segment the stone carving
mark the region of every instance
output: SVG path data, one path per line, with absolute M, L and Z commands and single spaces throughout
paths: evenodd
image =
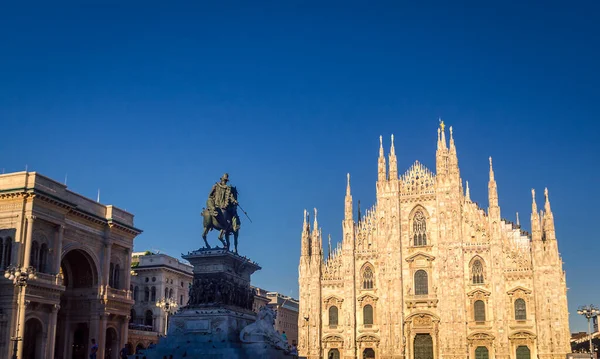
M 249 325 L 243 328 L 240 333 L 240 340 L 245 343 L 268 343 L 277 348 L 287 351 L 290 349 L 289 345 L 274 328 L 275 318 L 276 320 L 276 314 L 270 307 L 264 306 L 259 311 L 256 322 Z
M 193 308 L 198 307 L 214 305 L 231 305 L 245 309 L 251 310 L 255 294 L 254 289 L 233 283 L 222 278 L 208 278 L 203 278 L 195 279 L 193 284 L 189 289 L 189 295 L 188 306 Z

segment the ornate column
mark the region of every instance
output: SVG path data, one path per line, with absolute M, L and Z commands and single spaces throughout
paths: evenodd
M 58 234 L 56 238 L 56 242 L 54 247 L 55 253 L 55 261 L 53 271 L 56 275 L 60 273 L 60 269 L 62 257 L 62 249 L 64 236 L 64 232 L 65 226 L 63 225 L 59 225 L 58 230 Z
M 121 339 L 119 349 L 123 348 L 126 344 L 128 340 L 128 323 L 129 325 L 130 316 L 125 316 L 123 319 L 123 324 L 122 322 L 120 337 Z
M 27 231 L 25 239 L 24 248 L 23 266 L 22 267 L 26 268 L 30 266 L 30 257 L 32 242 L 33 223 L 36 217 L 32 215 L 31 215 L 27 217 Z
M 109 282 L 109 274 L 111 254 L 112 245 L 112 241 L 108 238 L 108 234 L 107 232 L 104 244 L 104 258 L 102 272 L 102 280 L 100 281 L 103 288 L 103 295 L 107 290 Z
M 125 268 L 123 268 L 124 280 L 124 288 L 127 292 L 128 291 L 130 290 L 131 278 L 131 268 L 132 256 L 131 249 L 127 248 L 125 252 L 126 254 Z M 133 293 L 130 293 L 130 298 L 133 299 Z
M 57 315 L 59 308 L 60 310 L 60 305 L 54 304 L 51 308 L 50 318 L 47 331 L 48 333 L 47 337 L 48 337 L 46 354 L 45 355 L 46 358 L 54 358 L 55 345 L 57 326 Z
M 106 333 L 107 319 L 108 315 L 106 313 L 102 313 L 99 317 L 99 330 L 97 343 L 99 347 L 97 357 L 100 358 L 104 358 L 105 354 L 106 338 Z

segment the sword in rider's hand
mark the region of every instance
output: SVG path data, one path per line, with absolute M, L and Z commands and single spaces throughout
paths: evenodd
M 239 204 L 239 203 L 238 201 L 237 205 L 240 210 L 244 213 L 251 223 L 252 223 L 252 221 L 248 215 Z

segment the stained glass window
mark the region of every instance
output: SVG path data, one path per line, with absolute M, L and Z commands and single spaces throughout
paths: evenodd
M 472 283 L 475 284 L 482 284 L 484 283 L 483 266 L 480 260 L 476 260 L 473 262 L 472 269 Z
M 515 320 L 526 320 L 526 304 L 524 299 L 520 298 L 516 299 L 514 303 L 515 311 Z
M 373 307 L 370 305 L 365 305 L 363 308 L 363 324 L 366 325 L 372 325 L 373 323 Z
M 332 326 L 337 326 L 338 324 L 338 308 L 335 306 L 331 306 L 329 309 L 329 325 Z
M 363 289 L 373 289 L 374 283 L 374 277 L 372 269 L 370 266 L 368 266 L 364 268 L 362 276 L 363 282 Z

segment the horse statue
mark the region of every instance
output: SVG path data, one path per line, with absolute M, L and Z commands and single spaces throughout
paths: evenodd
M 207 240 L 207 234 L 212 230 L 216 230 L 220 231 L 218 238 L 221 242 L 227 251 L 230 247 L 230 235 L 233 234 L 234 240 L 234 252 L 237 253 L 238 239 L 240 224 L 240 220 L 237 214 L 237 191 L 235 187 L 231 186 L 226 186 L 227 194 L 224 201 L 225 207 L 221 208 L 215 205 L 211 200 L 214 191 L 214 187 L 209 196 L 208 205 L 209 208 L 204 208 L 202 212 L 204 230 L 202 235 L 206 248 L 211 248 Z

